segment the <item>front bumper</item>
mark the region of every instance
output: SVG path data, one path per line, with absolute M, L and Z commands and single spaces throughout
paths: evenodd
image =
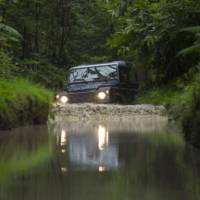
M 67 95 L 69 99 L 69 103 L 82 103 L 87 102 L 102 103 L 109 103 L 110 101 L 109 95 L 106 95 L 106 98 L 102 100 L 97 97 L 98 92 L 79 92 L 75 93 L 67 93 Z
M 66 95 L 68 98 L 68 102 L 66 103 L 110 103 L 110 95 L 108 94 L 106 94 L 106 98 L 102 100 L 98 98 L 98 94 L 95 90 L 95 92 L 69 92 L 61 95 Z M 57 98 L 58 103 L 59 101 L 59 99 L 61 98 Z

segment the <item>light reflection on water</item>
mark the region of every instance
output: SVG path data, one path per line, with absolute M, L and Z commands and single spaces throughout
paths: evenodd
M 104 150 L 105 146 L 108 145 L 109 139 L 109 132 L 105 129 L 107 128 L 101 125 L 99 125 L 98 130 L 98 146 L 99 150 L 102 150 L 100 151 Z
M 127 120 L 95 121 L 91 122 L 63 121 L 56 122 L 48 127 L 32 127 L 19 129 L 9 132 L 0 132 L 0 151 L 1 155 L 0 164 L 0 199 L 5 200 L 63 200 L 68 199 L 73 200 L 77 199 L 84 200 L 107 200 L 135 199 L 146 200 L 189 200 L 198 200 L 200 196 L 200 174 L 199 169 L 200 163 L 199 156 L 199 152 L 186 146 L 178 128 L 174 125 L 167 123 L 166 119 L 162 118 L 144 118 Z M 5 174 L 3 179 L 1 175 L 2 171 Z

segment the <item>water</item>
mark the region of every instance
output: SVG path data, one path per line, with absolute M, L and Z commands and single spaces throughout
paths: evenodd
M 138 118 L 134 120 L 86 122 L 69 122 L 64 120 L 47 126 L 30 127 L 17 129 L 12 131 L 0 132 L 0 200 L 7 200 L 97 200 L 134 200 L 195 200 L 200 199 L 200 160 L 198 151 L 186 146 L 182 135 L 176 126 L 168 124 L 165 119 L 159 118 Z

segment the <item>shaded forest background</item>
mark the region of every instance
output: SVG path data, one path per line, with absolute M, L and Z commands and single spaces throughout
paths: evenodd
M 52 91 L 63 90 L 66 86 L 67 69 L 75 65 L 100 62 L 106 62 L 116 60 L 123 60 L 131 62 L 136 66 L 140 80 L 141 91 L 137 103 L 161 104 L 166 106 L 167 110 L 174 119 L 180 119 L 187 140 L 200 148 L 200 48 L 200 0 L 51 0 L 0 0 L 0 124 L 0 128 L 14 127 L 18 125 L 41 123 L 46 122 L 52 103 L 53 95 Z M 49 90 L 44 89 L 43 87 L 49 88 Z
M 66 77 L 67 70 L 72 66 L 85 63 L 104 62 L 114 60 L 124 60 L 134 62 L 147 85 L 157 85 L 164 84 L 175 78 L 191 72 L 196 69 L 199 61 L 200 41 L 200 4 L 199 0 L 53 0 L 49 1 L 45 0 L 0 0 L 0 76 L 8 76 L 14 73 L 15 76 L 22 76 L 51 88 L 63 88 Z

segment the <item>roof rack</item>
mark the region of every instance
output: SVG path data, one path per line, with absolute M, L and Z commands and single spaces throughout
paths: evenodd
M 76 69 L 87 68 L 97 66 L 101 66 L 112 65 L 116 64 L 114 65 L 119 65 L 120 64 L 122 66 L 126 66 L 126 62 L 124 61 L 113 61 L 111 62 L 103 63 L 91 64 L 87 65 L 85 64 L 77 66 L 70 68 L 71 69 Z

